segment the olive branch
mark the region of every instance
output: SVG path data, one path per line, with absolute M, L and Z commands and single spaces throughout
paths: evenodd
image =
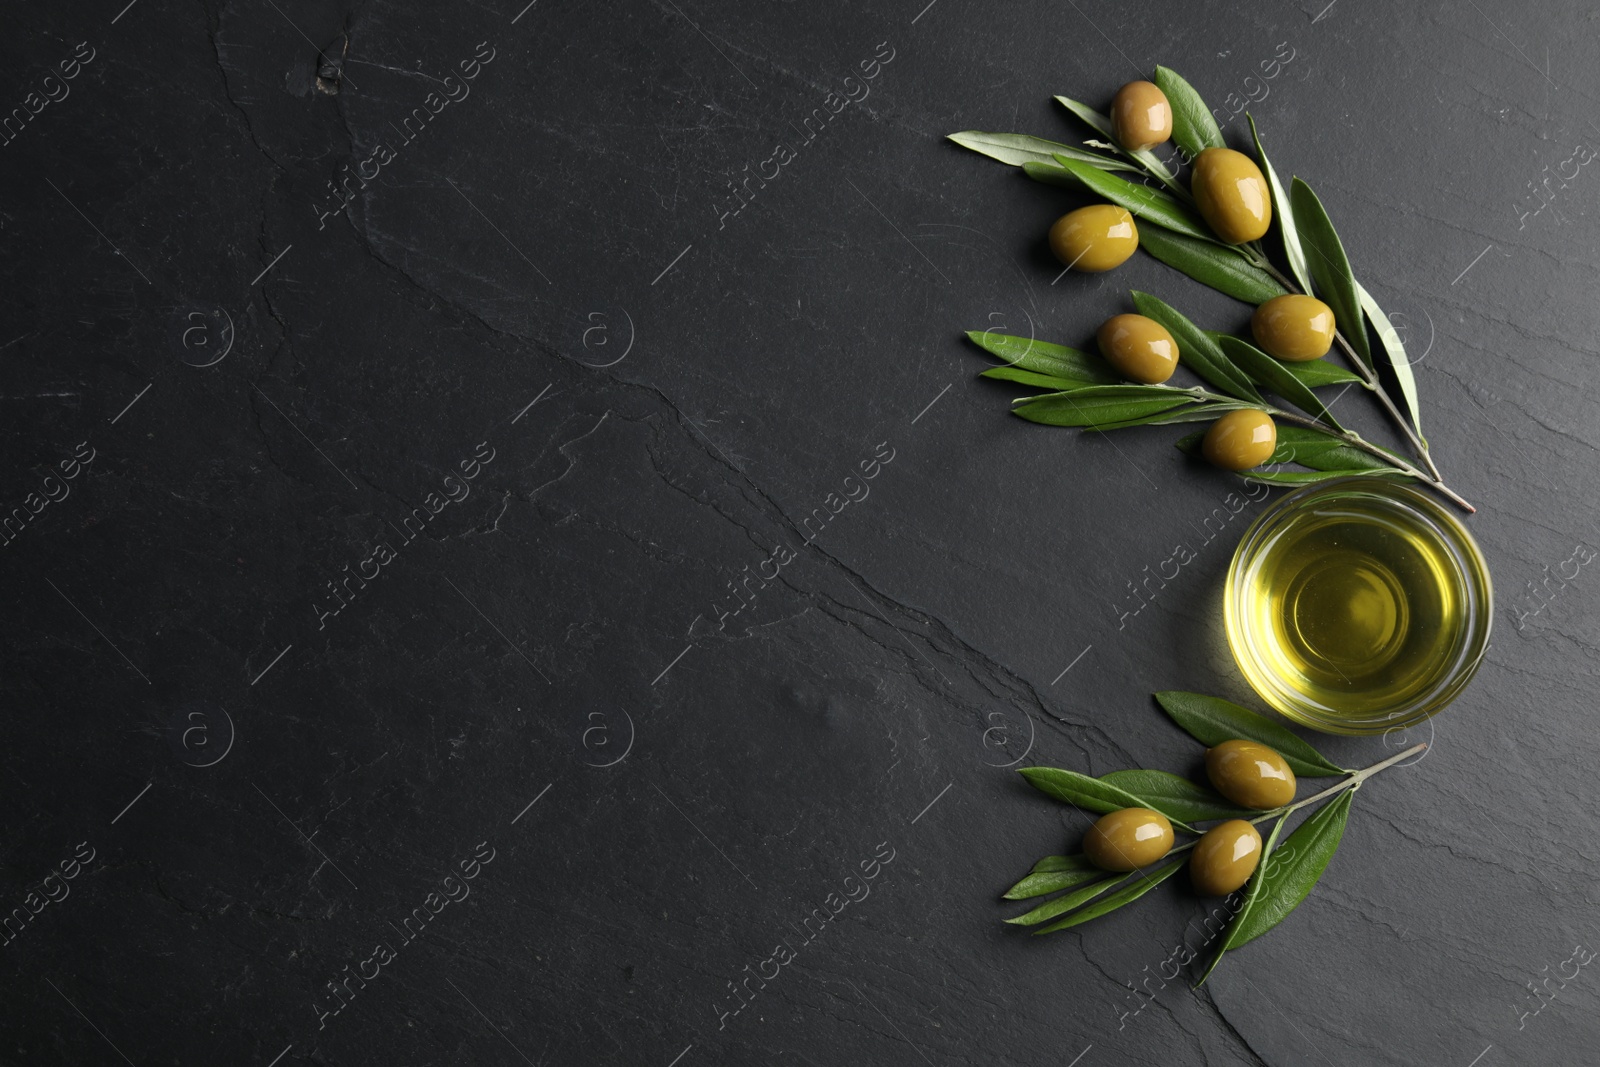
M 1249 118 L 1254 147 L 1269 189 L 1286 272 L 1273 263 L 1260 239 L 1235 246 L 1220 241 L 1196 211 L 1192 195 L 1169 167 L 1148 150 L 1130 151 L 1117 145 L 1110 118 L 1078 101 L 1059 95 L 1055 99 L 1104 139 L 1087 139 L 1080 148 L 1024 134 L 965 131 L 948 135 L 957 144 L 1015 167 L 1039 182 L 1091 193 L 1127 210 L 1140 221 L 1139 246 L 1158 260 L 1225 294 L 1255 306 L 1290 292 L 1317 296 L 1332 309 L 1338 327 L 1334 339 L 1352 369 L 1347 371 L 1328 362 L 1281 363 L 1241 338 L 1201 330 L 1178 312 L 1147 294 L 1132 294 L 1140 312 L 1165 326 L 1177 342 L 1183 363 L 1218 391 L 1124 383 L 1102 358 L 1064 346 L 988 332 L 968 333 L 982 348 L 1007 362 L 982 374 L 1042 391 L 1017 401 L 1013 412 L 1038 423 L 1098 430 L 1210 420 L 1232 409 L 1254 406 L 1293 431 L 1267 463 L 1273 468 L 1294 461 L 1308 470 L 1257 469 L 1241 472 L 1246 479 L 1280 485 L 1302 485 L 1350 475 L 1400 478 L 1427 485 L 1470 513 L 1475 508 L 1445 483 L 1421 431 L 1418 391 L 1403 341 L 1375 299 L 1354 277 L 1347 254 L 1323 205 L 1310 186 L 1296 176 L 1286 190 L 1268 159 L 1253 119 Z M 1415 455 L 1409 460 L 1340 426 L 1313 389 L 1360 384 L 1384 408 Z M 1221 131 L 1198 92 L 1177 73 L 1158 65 L 1153 80 L 1172 104 L 1174 141 L 1185 160 L 1209 148 L 1226 148 Z M 1369 332 L 1375 333 L 1404 412 L 1379 375 Z M 1261 390 L 1275 394 L 1299 413 L 1265 403 Z
M 1088 922 L 1136 900 L 1178 872 L 1205 832 L 1194 824 L 1244 819 L 1254 825 L 1271 821 L 1272 828 L 1216 954 L 1196 985 L 1202 984 L 1226 952 L 1237 949 L 1275 928 L 1307 898 L 1322 876 L 1342 839 L 1355 792 L 1371 777 L 1426 750 L 1423 742 L 1359 771 L 1337 766 L 1284 726 L 1260 714 L 1220 698 L 1179 691 L 1155 693 L 1156 701 L 1176 724 L 1208 748 L 1236 738 L 1252 741 L 1275 750 L 1299 778 L 1343 776 L 1343 780 L 1310 796 L 1263 812 L 1242 809 L 1214 790 L 1169 772 L 1143 769 L 1116 771 L 1097 778 L 1058 768 L 1031 767 L 1019 771 L 1038 791 L 1087 813 L 1106 814 L 1128 808 L 1144 808 L 1162 814 L 1176 831 L 1196 838 L 1172 848 L 1151 866 L 1130 872 L 1110 872 L 1095 866 L 1084 854 L 1046 856 L 1002 896 L 1006 900 L 1028 900 L 1060 894 L 1005 922 L 1036 927 L 1034 934 L 1052 933 Z M 1281 845 L 1277 843 L 1291 815 L 1319 804 L 1324 805 L 1304 820 Z

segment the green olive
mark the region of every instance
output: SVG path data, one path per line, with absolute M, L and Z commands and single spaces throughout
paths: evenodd
M 1126 808 L 1101 816 L 1086 835 L 1083 844 L 1083 852 L 1095 866 L 1112 871 L 1130 871 L 1154 863 L 1169 852 L 1174 842 L 1174 834 L 1169 820 L 1159 812 L 1144 808 Z
M 1196 157 L 1191 180 L 1191 189 L 1199 211 L 1211 228 L 1226 243 L 1237 244 L 1258 239 L 1266 233 L 1270 225 L 1272 214 L 1270 193 L 1261 171 L 1249 157 L 1235 150 L 1224 148 L 1207 148 Z
M 1257 409 L 1247 408 L 1230 411 L 1219 418 L 1206 433 L 1202 441 L 1201 450 L 1205 459 L 1223 469 L 1240 471 L 1255 467 L 1267 461 L 1276 450 L 1276 428 L 1271 416 Z
M 1335 316 L 1330 307 L 1319 299 L 1308 295 L 1287 294 L 1270 299 L 1260 305 L 1252 316 L 1251 327 L 1254 338 L 1263 350 L 1280 360 L 1298 362 L 1314 360 L 1325 356 L 1331 348 L 1336 330 Z
M 1169 101 L 1160 88 L 1148 81 L 1141 80 L 1128 83 L 1117 92 L 1111 104 L 1110 117 L 1115 138 L 1126 149 L 1132 151 L 1147 150 L 1170 139 L 1173 127 L 1173 114 Z
M 1199 894 L 1211 896 L 1224 896 L 1242 887 L 1257 867 L 1262 854 L 1262 840 L 1256 828 L 1244 820 L 1234 819 L 1222 823 L 1207 831 L 1200 839 L 1189 862 L 1191 883 Z
M 1121 314 L 1108 319 L 1100 328 L 1096 336 L 1100 351 L 1116 371 L 1130 381 L 1146 384 L 1158 384 L 1168 381 L 1178 364 L 1179 352 L 1176 342 L 1165 328 L 1153 319 L 1137 314 Z
M 1244 807 L 1259 810 L 1268 810 L 1291 803 L 1296 793 L 1296 776 L 1280 754 L 1268 746 L 1252 741 L 1236 739 L 1226 741 L 1207 750 L 1205 757 L 1207 776 L 1215 788 L 1231 801 Z
M 1138 249 L 1138 232 L 1131 214 L 1123 208 L 1108 204 L 1097 204 L 1075 210 L 1063 216 L 1054 223 L 1049 232 L 1049 244 L 1056 257 L 1069 268 L 1087 272 L 1102 272 L 1110 270 L 1124 263 Z

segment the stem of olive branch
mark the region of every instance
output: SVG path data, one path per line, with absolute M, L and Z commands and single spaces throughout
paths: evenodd
M 1350 777 L 1303 800 L 1265 812 L 1249 821 L 1252 825 L 1287 816 L 1300 809 L 1314 804 L 1349 789 L 1357 788 L 1369 778 L 1378 773 L 1423 751 L 1428 747 L 1428 743 L 1422 742 L 1395 755 L 1361 770 L 1350 773 Z M 1200 842 L 1196 839 L 1170 850 L 1167 855 L 1191 849 Z

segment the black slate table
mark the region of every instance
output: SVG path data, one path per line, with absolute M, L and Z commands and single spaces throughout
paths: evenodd
M 0 1062 L 11 1064 L 1078 1064 L 1587 1064 L 1595 1061 L 1599 976 L 1571 962 L 1600 942 L 1595 906 L 1596 447 L 1597 22 L 1583 3 L 1049 3 L 367 2 L 92 0 L 84 5 L 7 5 L 3 180 L 4 700 Z M 1169 429 L 1086 436 L 1021 423 L 960 331 L 990 328 L 1082 345 L 1134 287 L 1160 292 L 1215 327 L 1239 328 L 1248 310 L 1140 256 L 1112 275 L 1058 277 L 1042 234 L 1074 198 L 941 140 L 972 127 L 1082 138 L 1051 93 L 1098 102 L 1159 62 L 1185 73 L 1225 116 L 1249 103 L 1281 169 L 1313 179 L 1371 289 L 1408 335 L 1429 435 L 1498 580 L 1494 646 L 1476 682 L 1445 715 L 1400 737 L 1326 740 L 1339 760 L 1364 764 L 1425 739 L 1426 757 L 1369 783 L 1323 885 L 1280 929 L 1227 961 L 1199 993 L 1172 962 L 1205 940 L 1208 906 L 1174 884 L 1084 929 L 1036 939 L 1001 924 L 1000 892 L 1039 856 L 1073 847 L 1084 819 L 1026 789 L 1015 766 L 1198 768 L 1198 749 L 1150 704 L 1153 689 L 1185 688 L 1250 699 L 1221 638 L 1220 583 L 1236 538 L 1266 504 L 1172 450 Z M 1128 593 L 1180 543 L 1195 556 L 1147 602 Z M 1342 409 L 1381 439 L 1382 414 L 1357 394 Z

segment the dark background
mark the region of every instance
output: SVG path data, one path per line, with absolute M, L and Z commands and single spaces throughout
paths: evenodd
M 1589 5 L 1302 3 L 650 3 L 369 3 L 96 1 L 5 6 L 3 108 L 18 106 L 85 40 L 95 57 L 0 153 L 5 299 L 0 496 L 8 515 L 85 441 L 94 458 L 4 549 L 4 739 L 0 749 L 0 891 L 9 914 L 81 847 L 93 856 L 0 952 L 0 1062 L 20 1064 L 1068 1064 L 1573 1064 L 1593 1061 L 1600 977 L 1557 981 L 1576 945 L 1596 946 L 1595 570 L 1586 567 L 1542 608 L 1527 586 L 1595 542 L 1596 169 L 1553 177 L 1579 146 L 1597 145 L 1597 19 Z M 1431 737 L 1425 759 L 1369 783 L 1324 883 L 1282 928 L 1227 961 L 1200 992 L 1153 977 L 1181 943 L 1199 946 L 1204 905 L 1176 882 L 1086 928 L 1036 940 L 1003 925 L 997 895 L 1041 855 L 1074 847 L 1083 817 L 1032 793 L 1006 765 L 1196 770 L 1199 750 L 1153 708 L 1151 690 L 1182 687 L 1249 699 L 1220 635 L 1220 580 L 1253 503 L 1141 612 L 1117 624 L 1127 584 L 1167 557 L 1239 483 L 1174 451 L 1181 427 L 1084 436 L 1016 421 L 961 330 L 991 328 L 1083 345 L 1133 286 L 1157 292 L 1212 328 L 1239 328 L 1248 310 L 1141 256 L 1111 275 L 1057 277 L 1042 235 L 1073 198 L 941 140 L 969 128 L 1083 138 L 1051 93 L 1096 103 L 1159 62 L 1183 72 L 1224 115 L 1247 93 L 1279 170 L 1311 179 L 1340 227 L 1358 274 L 1408 334 L 1434 454 L 1462 494 L 1499 586 L 1495 644 L 1476 682 L 1444 716 L 1406 737 L 1327 740 L 1331 755 L 1361 765 Z M 806 946 L 792 929 L 867 859 L 893 852 L 870 889 Z M 477 850 L 495 857 L 410 945 L 395 928 Z M 808 144 L 795 128 L 875 52 L 893 60 Z M 476 52 L 494 58 L 409 144 L 397 127 Z M 397 956 L 319 1030 L 329 991 L 382 942 Z M 893 456 L 807 546 L 802 522 L 874 457 Z M 782 142 L 799 154 L 735 216 L 729 186 Z M 798 956 L 738 1015 L 729 991 L 789 936 Z M 394 155 L 341 211 L 327 186 L 382 145 Z M 357 571 L 383 541 L 394 555 L 339 613 L 326 583 Z M 432 493 L 463 493 L 409 542 L 396 529 Z M 731 592 L 781 545 L 797 553 L 774 580 Z M 1340 412 L 1381 438 L 1381 413 L 1352 395 Z M 481 441 L 494 459 L 459 479 Z

